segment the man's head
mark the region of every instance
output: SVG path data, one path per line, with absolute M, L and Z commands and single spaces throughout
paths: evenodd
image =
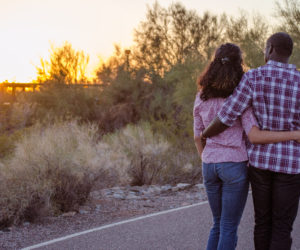
M 282 32 L 279 32 L 274 34 L 269 37 L 266 44 L 265 55 L 265 61 L 272 60 L 287 63 L 292 53 L 293 47 L 293 42 L 290 36 L 286 33 Z

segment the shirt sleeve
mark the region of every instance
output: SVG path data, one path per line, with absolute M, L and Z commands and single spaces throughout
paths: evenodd
M 252 94 L 253 92 L 250 86 L 250 83 L 247 76 L 247 73 L 245 73 L 242 78 L 239 84 L 235 89 L 233 93 L 230 97 L 228 97 L 226 101 L 217 115 L 221 122 L 228 126 L 232 126 L 235 121 L 246 109 L 246 108 L 250 106 L 252 101 Z
M 245 110 L 241 117 L 242 126 L 247 136 L 248 136 L 249 133 L 253 126 L 259 127 L 258 123 L 254 115 L 252 108 L 250 107 Z
M 201 134 L 201 132 L 205 129 L 199 110 L 200 106 L 196 99 L 199 97 L 196 97 L 196 98 L 193 111 L 194 124 L 193 127 L 194 131 L 194 135 L 195 137 L 199 137 Z

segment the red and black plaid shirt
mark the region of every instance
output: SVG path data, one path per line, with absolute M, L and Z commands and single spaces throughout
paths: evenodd
M 300 74 L 295 65 L 282 63 L 273 61 L 269 61 L 266 65 L 246 72 L 235 91 L 227 100 L 218 114 L 219 119 L 226 125 L 231 126 L 236 119 L 240 116 L 247 107 L 252 106 L 253 110 L 258 122 L 260 129 L 274 131 L 289 131 L 300 130 Z M 250 165 L 262 169 L 290 174 L 300 174 L 300 143 L 293 141 L 280 142 L 282 143 L 248 145 L 248 153 Z

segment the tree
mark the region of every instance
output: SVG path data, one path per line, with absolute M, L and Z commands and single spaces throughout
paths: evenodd
M 279 26 L 277 27 L 277 31 L 284 31 L 290 34 L 293 39 L 294 45 L 294 50 L 293 54 L 291 58 L 291 62 L 297 64 L 299 67 L 300 63 L 300 0 L 284 0 L 284 1 L 283 5 L 276 1 L 276 12 L 275 12 L 277 16 L 281 22 Z
M 162 7 L 156 2 L 152 8 L 148 8 L 148 12 L 145 21 L 141 22 L 139 28 L 135 29 L 134 38 L 135 46 L 133 46 L 133 58 L 136 62 L 136 64 L 145 68 L 154 73 L 162 75 L 174 65 L 178 63 L 183 63 L 186 58 L 191 54 L 202 56 L 204 61 L 210 58 L 212 52 L 217 45 L 221 37 L 223 26 L 218 17 L 207 12 L 202 17 L 198 16 L 196 12 L 191 10 L 187 10 L 184 6 L 179 3 L 171 4 L 168 9 Z
M 129 50 L 122 50 L 122 49 L 119 45 L 115 45 L 115 50 L 113 55 L 105 62 L 101 59 L 100 64 L 96 70 L 96 74 L 97 78 L 96 81 L 100 81 L 102 84 L 107 85 L 111 84 L 117 76 L 118 75 L 118 71 L 123 70 L 126 68 L 127 71 L 129 71 L 129 63 L 130 65 L 129 58 L 129 54 L 126 54 L 126 51 L 131 51 Z
M 148 106 L 150 105 L 152 94 L 152 85 L 145 81 L 145 70 L 139 70 L 134 73 L 128 71 L 123 68 L 119 68 L 114 78 L 112 78 L 110 84 L 105 84 L 103 89 L 100 94 L 100 102 L 101 110 L 100 127 L 102 131 L 111 132 L 121 128 L 129 123 L 135 123 L 142 119 L 145 114 L 148 110 Z
M 56 83 L 71 84 L 82 83 L 87 81 L 86 70 L 89 60 L 89 56 L 85 55 L 83 51 L 77 51 L 73 49 L 70 43 L 65 42 L 63 46 L 56 48 L 51 45 L 50 61 L 45 60 L 41 58 L 41 66 L 36 67 L 37 71 L 37 82 L 49 82 Z
M 281 19 L 282 23 L 281 22 L 281 27 L 285 28 L 287 32 L 288 32 L 292 35 L 298 38 L 299 41 L 300 37 L 300 1 L 298 0 L 284 0 L 284 4 L 282 6 L 277 0 L 276 5 L 276 10 L 277 16 Z
M 269 26 L 261 16 L 257 14 L 252 16 L 252 21 L 249 17 L 246 12 L 241 12 L 239 17 L 236 18 L 232 17 L 226 18 L 226 29 L 224 33 L 224 41 L 229 41 L 235 43 L 240 46 L 243 53 L 244 60 L 246 65 L 251 68 L 261 66 L 264 62 L 264 48 L 266 40 L 269 35 Z

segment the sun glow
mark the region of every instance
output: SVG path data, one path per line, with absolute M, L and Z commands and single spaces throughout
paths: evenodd
M 40 65 L 40 58 L 48 59 L 50 47 L 52 43 L 56 46 L 60 46 L 65 41 L 69 41 L 76 50 L 82 50 L 90 56 L 90 62 L 87 69 L 87 74 L 89 78 L 93 77 L 94 70 L 99 63 L 98 57 L 107 58 L 114 52 L 114 43 L 118 43 L 122 48 L 132 46 L 133 31 L 145 17 L 146 10 L 148 5 L 152 6 L 155 0 L 133 0 L 129 1 L 119 0 L 105 1 L 107 0 L 42 0 L 0 0 L 0 28 L 1 32 L 0 49 L 0 82 L 6 81 L 13 82 L 31 82 L 35 80 L 37 76 L 36 66 Z M 187 0 L 181 2 L 189 9 L 194 9 L 200 14 L 207 10 L 220 14 L 224 11 L 229 14 L 237 13 L 239 8 L 245 9 L 249 11 L 258 10 L 270 11 L 264 14 L 269 14 L 271 10 L 269 6 L 274 6 L 274 0 L 268 0 L 264 1 L 256 0 L 249 1 L 239 0 L 230 0 L 226 1 L 212 0 L 208 2 L 205 0 Z M 157 1 L 164 7 L 169 6 L 174 0 Z

